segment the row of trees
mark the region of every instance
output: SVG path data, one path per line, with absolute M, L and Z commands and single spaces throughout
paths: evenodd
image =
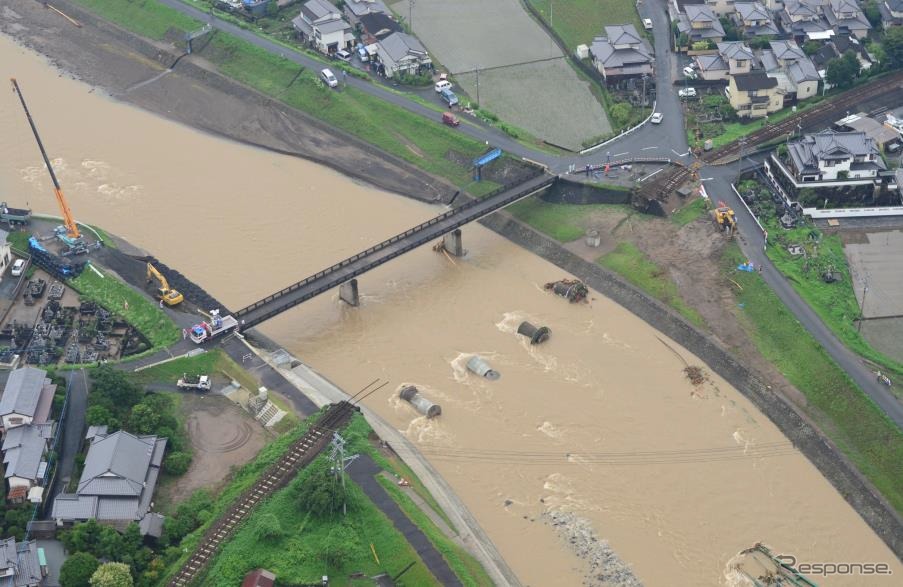
M 102 564 L 93 556 L 87 553 L 77 553 L 67 559 L 61 570 L 60 581 L 62 587 L 133 587 L 134 583 L 128 564 L 113 562 Z
M 61 569 L 60 582 L 63 587 L 105 587 L 109 585 L 130 585 L 153 586 L 162 578 L 164 563 L 144 542 L 137 524 L 133 522 L 121 533 L 110 527 L 102 525 L 92 520 L 77 525 L 62 534 L 61 539 L 68 552 L 73 553 L 66 561 Z M 128 577 L 128 582 L 112 583 L 107 582 L 107 578 L 118 578 L 123 581 L 122 568 Z M 118 563 L 116 567 L 100 564 L 100 560 Z

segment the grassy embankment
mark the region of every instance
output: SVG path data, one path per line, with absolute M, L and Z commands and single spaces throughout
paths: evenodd
M 562 243 L 567 243 L 580 239 L 593 224 L 593 216 L 609 214 L 627 215 L 618 224 L 629 221 L 645 222 L 649 219 L 627 205 L 598 204 L 578 205 L 548 203 L 538 198 L 529 198 L 508 208 L 515 217 L 550 237 Z M 663 270 L 634 245 L 623 242 L 613 251 L 599 258 L 597 263 L 619 274 L 632 284 L 664 303 L 669 305 L 695 325 L 703 327 L 704 319 L 681 299 L 675 285 Z M 694 202 L 687 207 L 688 211 L 680 219 L 688 222 L 704 211 L 704 203 L 701 208 Z
M 841 237 L 837 234 L 825 234 L 810 223 L 788 230 L 780 226 L 775 209 L 770 200 L 770 191 L 755 181 L 747 180 L 740 183 L 739 190 L 743 193 L 752 190 L 759 192 L 759 197 L 754 205 L 758 219 L 768 231 L 769 239 L 768 256 L 779 270 L 785 275 L 799 295 L 812 307 L 822 320 L 847 347 L 864 358 L 877 364 L 894 380 L 903 379 L 903 364 L 873 349 L 858 330 L 857 321 L 860 315 L 860 307 L 854 291 L 855 286 L 844 251 Z M 840 273 L 840 280 L 833 283 L 825 283 L 821 277 L 826 270 Z M 788 245 L 801 245 L 806 253 L 797 256 L 791 255 L 787 249 Z M 901 394 L 898 388 L 891 388 L 896 394 Z
M 322 519 L 310 515 L 297 505 L 297 489 L 304 477 L 303 471 L 298 478 L 259 507 L 214 560 L 208 576 L 216 576 L 222 584 L 236 584 L 247 571 L 259 566 L 273 570 L 287 584 L 316 581 L 324 573 L 336 579 L 358 570 L 370 575 L 383 571 L 397 573 L 410 562 L 418 562 L 405 576 L 405 584 L 437 584 L 434 579 L 404 538 L 353 482 L 346 478 L 349 498 L 347 518 Z M 427 535 L 465 585 L 490 585 L 491 581 L 476 560 L 447 538 L 411 500 L 389 482 L 385 487 L 402 509 Z M 266 466 L 274 462 L 290 443 L 303 433 L 311 419 L 263 449 L 256 459 L 240 469 L 211 509 L 208 523 L 225 510 L 231 502 L 252 484 Z M 399 472 L 367 439 L 373 433 L 363 418 L 358 414 L 344 432 L 350 452 L 367 453 L 386 470 L 404 476 L 415 490 L 423 485 L 405 468 Z M 348 545 L 346 557 L 340 565 L 326 565 L 315 545 L 325 542 L 331 530 L 348 524 L 359 538 Z M 281 535 L 261 542 L 257 530 L 263 520 L 271 520 L 275 515 L 281 526 Z M 187 536 L 178 550 L 191 549 L 203 531 L 204 527 Z M 168 569 L 171 574 L 184 559 L 185 555 Z
M 824 350 L 800 324 L 758 274 L 736 271 L 735 267 L 745 259 L 736 245 L 730 245 L 723 258 L 723 270 L 726 276 L 735 281 L 742 287 L 742 291 L 735 290 L 739 318 L 764 356 L 775 365 L 806 398 L 808 403 L 805 409 L 829 438 L 852 460 L 863 474 L 870 480 L 897 511 L 903 513 L 903 469 L 899 466 L 903 459 L 903 433 L 849 378 L 830 358 Z
M 704 327 L 704 320 L 701 315 L 681 298 L 676 285 L 662 268 L 655 263 L 633 244 L 628 242 L 621 242 L 614 250 L 600 257 L 597 261 L 600 265 L 620 275 L 629 282 L 653 297 L 672 307 L 693 324 L 700 327 Z
M 701 216 L 707 213 L 707 204 L 705 199 L 701 197 L 697 197 L 677 210 L 670 216 L 670 220 L 679 226 L 683 226 L 695 220 Z
M 69 284 L 84 298 L 95 302 L 126 321 L 138 330 L 150 343 L 153 348 L 160 348 L 178 341 L 181 335 L 180 330 L 154 302 L 108 273 L 101 271 L 106 276 L 102 277 L 88 267 L 77 278 L 69 280 Z
M 256 393 L 260 385 L 252 376 L 221 349 L 216 348 L 192 357 L 182 357 L 138 372 L 133 375 L 134 379 L 140 384 L 147 384 L 155 382 L 174 383 L 184 374 L 201 374 L 214 375 L 219 374 L 231 380 L 236 381 L 252 394 Z M 287 413 L 280 422 L 274 426 L 275 432 L 282 433 L 292 429 L 297 425 L 298 421 L 291 408 L 272 392 L 268 397 L 275 405 Z
M 320 119 L 424 170 L 442 177 L 475 195 L 487 193 L 499 186 L 489 181 L 473 182 L 468 168 L 447 158 L 450 151 L 461 153 L 468 160 L 484 152 L 485 145 L 439 123 L 431 123 L 418 116 L 350 87 L 345 87 L 338 91 L 327 87 L 318 80 L 316 71 L 304 70 L 288 59 L 275 55 L 230 35 L 217 31 L 203 48 L 198 47 L 198 54 L 218 67 L 222 73 L 272 97 Z M 166 36 L 170 28 L 186 31 L 200 28 L 200 23 L 152 0 L 74 0 L 129 31 L 158 40 Z

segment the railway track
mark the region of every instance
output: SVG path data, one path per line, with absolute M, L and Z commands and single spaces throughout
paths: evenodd
M 895 72 L 875 82 L 856 88 L 788 118 L 778 123 L 764 127 L 746 136 L 742 145 L 739 140 L 704 154 L 700 159 L 705 163 L 711 165 L 724 165 L 737 159 L 744 145 L 751 149 L 755 146 L 796 131 L 799 125 L 808 126 L 827 120 L 833 121 L 837 114 L 856 107 L 866 100 L 903 91 L 903 72 Z M 640 200 L 664 200 L 691 176 L 691 170 L 686 167 L 673 167 L 642 187 L 636 194 Z
M 192 554 L 176 574 L 167 584 L 171 587 L 187 587 L 200 577 L 221 546 L 232 536 L 237 528 L 249 517 L 255 506 L 292 480 L 299 470 L 313 461 L 328 444 L 332 438 L 332 432 L 344 426 L 350 419 L 356 409 L 351 403 L 344 401 L 338 404 L 333 404 L 321 418 L 298 440 L 289 449 L 279 460 L 268 468 L 248 490 L 241 495 L 219 519 L 209 528 Z

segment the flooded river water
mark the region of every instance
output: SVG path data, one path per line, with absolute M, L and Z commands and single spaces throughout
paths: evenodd
M 740 550 L 760 540 L 802 561 L 887 562 L 898 575 L 903 566 L 810 463 L 794 450 L 774 426 L 726 382 L 716 377 L 695 389 L 681 373 L 685 365 L 702 362 L 628 312 L 596 293 L 589 305 L 572 305 L 543 291 L 542 284 L 565 276 L 560 270 L 481 227 L 469 225 L 464 232 L 467 257 L 453 260 L 424 247 L 361 277 L 362 307 L 346 308 L 332 291 L 264 325 L 263 330 L 308 364 L 351 391 L 380 376 L 394 383 L 368 403 L 418 444 L 471 509 L 520 578 L 530 585 L 580 585 L 586 568 L 540 517 L 545 508 L 561 508 L 584 516 L 647 585 L 725 585 L 725 564 Z M 121 235 L 189 275 L 232 308 L 242 306 L 440 212 L 435 208 L 361 185 L 323 167 L 213 138 L 110 100 L 81 83 L 62 77 L 47 62 L 0 37 L 0 75 L 18 77 L 76 217 Z M 56 214 L 52 190 L 25 119 L 13 94 L 0 92 L 0 196 L 11 204 Z M 401 383 L 412 383 L 443 406 L 443 416 L 429 423 L 393 396 Z M 513 332 L 524 319 L 552 328 L 551 340 L 533 348 Z M 477 352 L 502 374 L 497 382 L 478 379 L 464 370 L 466 358 Z M 823 585 L 861 585 L 863 577 L 816 579 Z M 870 585 L 894 585 L 891 579 L 868 579 Z

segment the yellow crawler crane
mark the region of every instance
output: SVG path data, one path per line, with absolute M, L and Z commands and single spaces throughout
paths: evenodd
M 730 238 L 732 238 L 736 229 L 735 212 L 723 202 L 719 201 L 717 206 L 713 211 L 713 218 L 716 225 L 720 231 L 725 233 Z

